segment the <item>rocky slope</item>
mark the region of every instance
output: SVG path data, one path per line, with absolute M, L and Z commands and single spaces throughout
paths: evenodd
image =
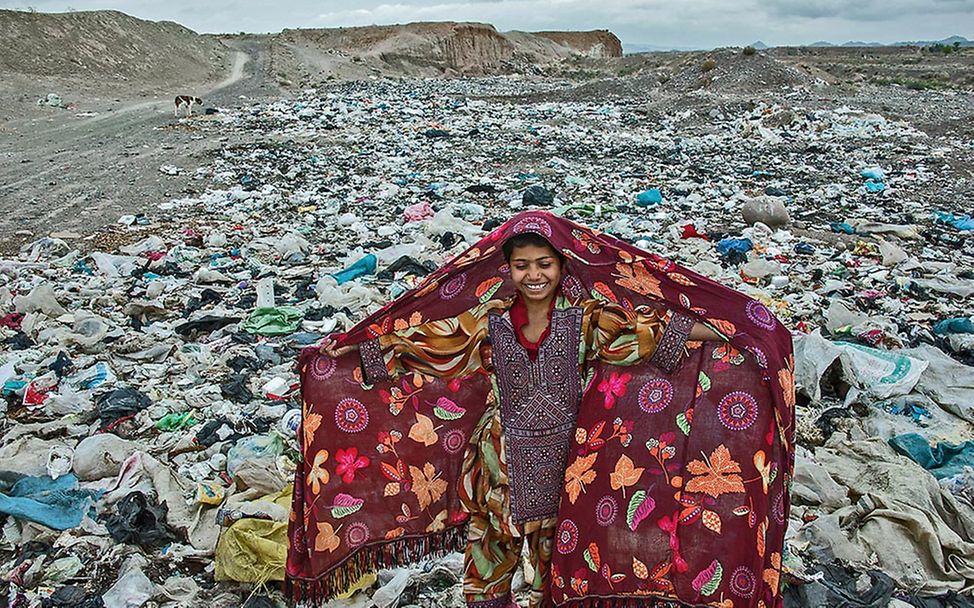
M 479 23 L 440 22 L 430 23 L 420 22 L 401 25 L 342 28 L 286 30 L 272 39 L 275 70 L 281 79 L 310 82 L 320 79 L 377 76 L 416 76 L 420 77 L 475 76 L 546 71 L 571 58 L 609 58 L 622 56 L 621 43 L 615 35 L 605 30 L 586 32 L 498 32 L 492 25 Z
M 23 94 L 44 94 L 53 88 L 67 99 L 76 91 L 116 91 L 116 95 L 131 93 L 143 94 L 164 91 L 183 92 L 191 89 L 190 85 L 219 78 L 229 68 L 229 51 L 223 43 L 212 37 L 200 35 L 174 22 L 155 22 L 139 19 L 117 11 L 91 11 L 50 14 L 7 10 L 0 10 L 0 84 L 0 89 L 15 90 Z

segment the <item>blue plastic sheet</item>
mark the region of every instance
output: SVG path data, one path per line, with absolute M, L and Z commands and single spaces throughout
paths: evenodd
M 364 275 L 374 273 L 377 267 L 377 257 L 373 254 L 368 254 L 361 259 L 357 261 L 347 268 L 339 272 L 332 275 L 340 285 Z
M 860 175 L 864 178 L 877 182 L 881 182 L 885 181 L 885 172 L 879 167 L 871 167 L 860 170 Z
M 658 188 L 653 188 L 639 193 L 636 198 L 636 202 L 638 206 L 647 206 L 661 203 L 663 199 L 661 192 Z
M 56 530 L 67 530 L 79 526 L 85 515 L 92 507 L 93 500 L 98 498 L 102 492 L 81 490 L 75 475 L 67 474 L 53 480 L 48 477 L 25 477 L 15 482 L 8 492 L 0 494 L 0 512 L 9 515 L 41 524 Z
M 969 318 L 961 317 L 956 318 L 945 319 L 936 323 L 933 327 L 934 333 L 939 335 L 958 334 L 974 334 L 974 324 Z
M 721 256 L 725 256 L 730 252 L 734 251 L 742 253 L 746 253 L 753 248 L 753 244 L 751 240 L 746 238 L 725 238 L 718 242 L 716 246 L 716 250 Z
M 974 230 L 974 218 L 968 215 L 961 216 L 950 213 L 940 212 L 934 212 L 934 216 L 937 221 L 948 224 L 959 230 Z

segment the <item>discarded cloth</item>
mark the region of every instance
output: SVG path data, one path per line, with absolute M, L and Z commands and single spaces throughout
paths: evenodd
M 280 521 L 250 518 L 243 518 L 235 522 L 223 532 L 217 545 L 215 576 L 216 580 L 231 580 L 261 584 L 271 581 L 283 581 L 284 577 L 288 543 L 287 531 L 288 525 L 286 520 Z M 265 496 L 260 500 L 271 502 L 283 508 L 290 507 L 293 485 L 288 485 L 278 493 Z
M 100 492 L 80 489 L 77 478 L 70 473 L 53 480 L 48 477 L 25 477 L 14 483 L 8 492 L 0 493 L 0 512 L 19 518 L 35 522 L 57 530 L 65 530 L 74 528 L 80 525 L 85 515 L 89 513 L 93 501 L 100 496 Z
M 974 468 L 974 441 L 966 441 L 960 444 L 941 442 L 933 446 L 922 436 L 916 433 L 909 433 L 889 439 L 889 444 L 899 453 L 910 458 L 932 474 L 937 479 L 952 477 L 963 472 L 965 466 Z
M 837 556 L 841 561 L 875 559 L 881 570 L 894 579 L 899 587 L 916 590 L 921 596 L 951 592 L 968 593 L 974 589 L 974 511 L 962 503 L 914 462 L 898 454 L 883 440 L 874 438 L 852 442 L 836 434 L 826 447 L 816 449 L 815 458 L 837 482 L 849 489 L 850 493 L 861 497 L 856 504 L 838 509 L 830 515 L 842 526 L 834 528 L 828 541 L 836 547 L 846 543 L 846 558 Z
M 282 307 L 269 307 L 255 309 L 241 325 L 241 329 L 249 333 L 265 336 L 273 336 L 291 334 L 299 327 L 304 316 L 300 309 L 292 307 L 280 306 Z

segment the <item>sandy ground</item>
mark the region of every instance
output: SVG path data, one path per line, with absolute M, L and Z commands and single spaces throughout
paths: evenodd
M 192 173 L 201 160 L 224 146 L 244 142 L 210 141 L 195 133 L 194 123 L 208 119 L 200 114 L 189 118 L 174 118 L 172 96 L 80 102 L 78 112 L 98 112 L 86 118 L 58 108 L 38 108 L 31 117 L 0 124 L 0 232 L 3 250 L 9 252 L 20 244 L 47 234 L 64 232 L 85 235 L 125 215 L 142 213 L 170 197 L 178 197 L 198 191 Z M 172 94 L 189 93 L 204 97 L 204 108 L 234 107 L 280 93 L 276 86 L 265 80 L 266 47 L 252 42 L 237 42 L 231 72 L 220 82 Z M 158 171 L 165 164 L 187 169 L 188 175 L 170 176 Z

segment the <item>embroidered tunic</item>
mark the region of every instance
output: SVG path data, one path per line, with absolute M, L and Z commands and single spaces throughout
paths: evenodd
M 473 475 L 475 469 L 484 465 L 468 455 L 464 461 L 462 494 L 467 511 L 485 508 L 484 502 L 500 507 L 499 525 L 516 537 L 518 524 L 555 517 L 579 404 L 586 385 L 586 362 L 597 359 L 616 365 L 630 365 L 651 357 L 650 362 L 669 373 L 678 362 L 693 323 L 691 318 L 652 308 L 638 313 L 594 298 L 575 302 L 559 295 L 549 323 L 549 332 L 533 361 L 518 340 L 508 312 L 514 299 L 488 301 L 455 317 L 411 327 L 361 344 L 363 372 L 369 382 L 380 382 L 409 371 L 445 378 L 461 378 L 480 373 L 490 376 L 493 388 L 484 414 L 470 442 L 490 451 L 491 427 L 498 422 L 501 429 L 496 471 Z M 472 487 L 479 482 L 487 487 Z

